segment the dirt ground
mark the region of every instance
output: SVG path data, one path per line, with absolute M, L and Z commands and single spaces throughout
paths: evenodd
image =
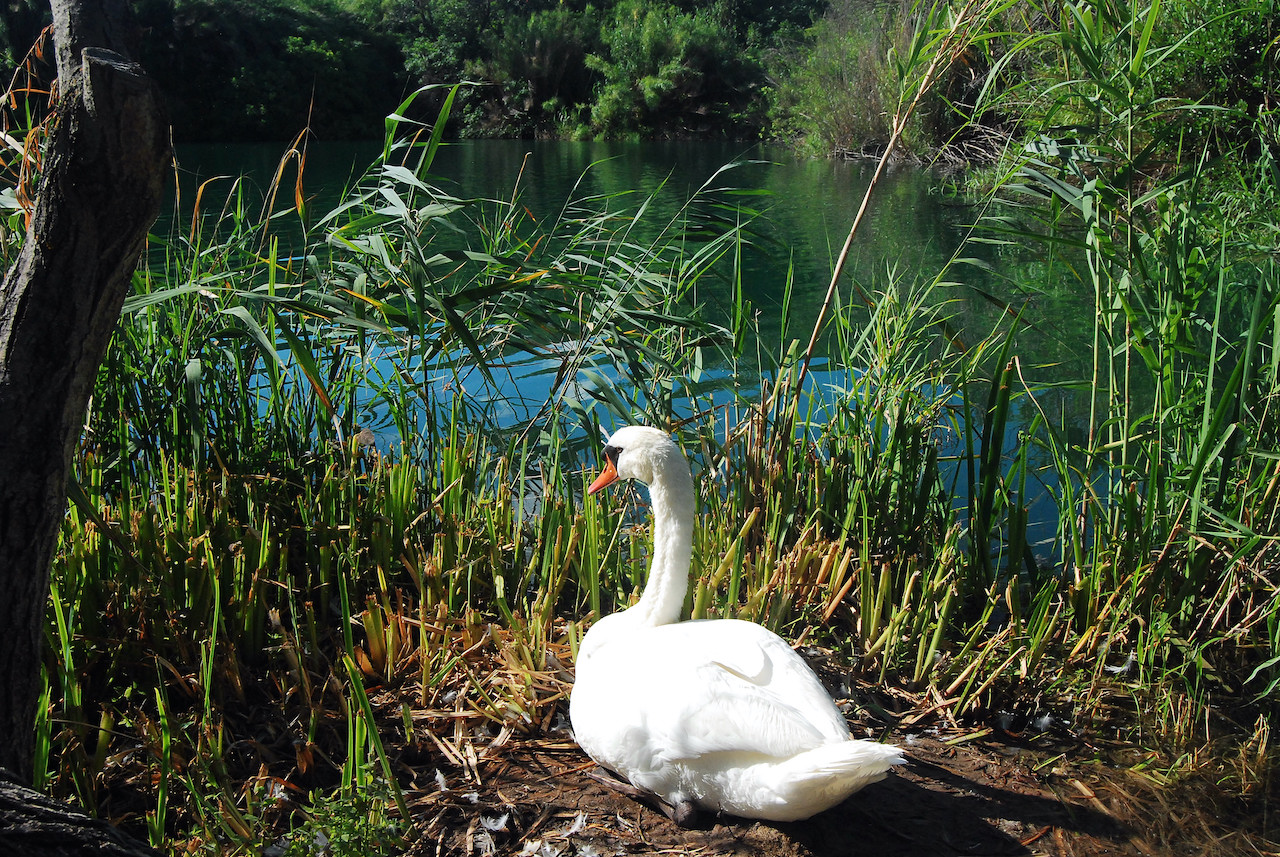
M 1138 685 L 1104 678 L 1089 697 L 1024 690 L 986 697 L 985 707 L 957 714 L 935 687 L 912 690 L 889 681 L 863 682 L 838 660 L 810 646 L 800 650 L 836 699 L 857 737 L 879 736 L 903 748 L 907 763 L 842 804 L 805 822 L 769 823 L 705 814 L 693 829 L 681 829 L 654 808 L 603 786 L 594 776 L 602 773 L 574 743 L 567 707 L 572 685 L 566 642 L 549 645 L 546 669 L 534 670 L 514 655 L 510 632 L 470 622 L 447 641 L 465 667 L 452 670 L 425 695 L 413 682 L 370 687 L 387 761 L 406 801 L 412 827 L 403 838 L 411 857 L 614 857 L 618 855 L 760 855 L 764 857 L 926 857 L 1022 855 L 1029 857 L 1164 857 L 1280 857 L 1280 752 L 1264 712 L 1228 700 L 1196 716 L 1167 721 L 1142 716 L 1153 704 Z M 313 745 L 299 739 L 298 722 L 283 705 L 249 705 L 227 712 L 226 733 L 245 737 L 232 742 L 223 763 L 250 788 L 278 791 L 274 804 L 260 804 L 282 825 L 298 821 L 302 795 L 333 790 L 340 767 L 326 761 L 347 751 L 346 715 L 330 710 Z M 153 763 L 147 753 L 126 752 L 109 768 L 98 811 L 145 839 L 142 822 L 153 807 Z M 1160 734 L 1161 723 L 1185 724 L 1188 734 Z M 279 842 L 263 853 L 281 853 Z
M 437 728 L 417 731 L 425 739 L 394 754 L 414 822 L 410 853 L 416 857 L 613 857 L 617 855 L 760 855 L 764 857 L 927 857 L 1021 855 L 1028 857 L 1099 857 L 1103 855 L 1218 857 L 1280 855 L 1280 784 L 1270 775 L 1277 752 L 1271 748 L 1269 727 L 1261 717 L 1253 728 L 1223 717 L 1237 735 L 1236 743 L 1160 753 L 1135 747 L 1133 696 L 1119 687 L 1113 704 L 1102 698 L 1086 712 L 1063 700 L 1021 717 L 993 710 L 958 721 L 924 697 L 885 683 L 850 700 L 840 665 L 816 649 L 802 651 L 839 700 L 857 737 L 878 735 L 903 748 L 907 763 L 835 808 L 803 822 L 774 823 L 705 814 L 693 829 L 681 829 L 655 808 L 605 787 L 592 776 L 603 774 L 574 743 L 566 708 L 571 676 L 555 669 L 530 679 L 545 699 L 526 736 L 460 709 Z M 388 711 L 399 712 L 399 703 L 388 695 Z M 1252 732 L 1255 742 L 1241 744 L 1237 737 Z
M 656 810 L 602 786 L 587 774 L 596 770 L 570 740 L 511 741 L 492 762 L 477 760 L 472 778 L 442 790 L 434 769 L 422 772 L 425 787 L 410 801 L 420 821 L 414 855 L 522 854 L 531 857 L 601 857 L 631 854 L 696 855 L 767 855 L 771 857 L 820 857 L 978 855 L 1050 855 L 1054 857 L 1186 854 L 1279 854 L 1265 800 L 1224 808 L 1205 794 L 1182 801 L 1176 790 L 1144 788 L 1141 779 L 1100 764 L 1076 760 L 1056 746 L 1047 751 L 996 738 L 990 729 L 973 732 L 902 737 L 909 763 L 832 810 L 802 823 L 769 823 L 706 816 L 695 829 L 681 829 Z

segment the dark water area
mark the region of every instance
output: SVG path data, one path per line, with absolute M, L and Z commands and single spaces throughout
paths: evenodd
M 766 211 L 753 227 L 758 234 L 743 258 L 743 293 L 756 311 L 765 346 L 779 351 L 790 340 L 806 341 L 828 286 L 832 268 L 873 173 L 872 164 L 798 158 L 786 149 L 731 143 L 620 143 L 496 140 L 456 142 L 441 148 L 430 170 L 430 183 L 459 198 L 513 200 L 535 221 L 559 217 L 568 200 L 605 197 L 611 210 L 627 210 L 647 201 L 653 223 L 668 222 L 687 198 L 705 187 L 765 192 L 738 196 L 743 205 Z M 919 169 L 901 169 L 882 176 L 847 263 L 841 297 L 850 300 L 852 283 L 867 296 L 931 280 L 946 269 L 946 285 L 934 290 L 935 299 L 946 302 L 952 343 L 977 342 L 1020 311 L 1023 324 L 1016 351 L 1029 384 L 1090 377 L 1084 360 L 1093 307 L 1075 286 L 1057 284 L 1030 247 L 966 241 L 980 212 L 947 193 L 945 177 Z M 287 147 L 280 144 L 185 145 L 178 148 L 174 205 L 157 229 L 188 230 L 197 194 L 202 211 L 213 214 L 225 204 L 236 177 L 244 176 L 236 198 L 256 215 L 278 175 L 276 211 L 301 194 L 312 222 L 334 208 L 381 150 L 380 141 L 308 145 L 300 187 L 296 158 L 282 161 Z M 1082 432 L 1088 389 L 1067 385 L 1014 400 L 1004 447 L 1011 450 L 1038 413 L 1046 415 L 1069 434 Z M 1048 483 L 1028 486 L 1033 541 L 1051 541 L 1056 524 Z M 549 376 L 535 358 L 509 377 L 524 399 L 535 402 L 549 391 Z M 837 387 L 862 368 L 824 359 L 815 363 L 814 388 Z M 964 445 L 953 435 L 941 438 L 943 453 L 955 462 L 948 475 L 958 496 L 967 495 L 967 472 L 958 464 Z M 282 257 L 306 251 L 297 217 L 284 217 L 276 225 Z M 695 295 L 713 319 L 732 302 L 729 286 L 709 281 Z M 780 324 L 789 277 L 792 282 L 787 330 Z M 969 261 L 946 267 L 959 254 Z
M 431 183 L 460 198 L 513 199 L 535 219 L 556 218 L 569 198 L 610 197 L 609 207 L 639 206 L 652 193 L 649 217 L 655 224 L 669 221 L 683 201 L 704 186 L 765 192 L 739 198 L 743 204 L 768 211 L 755 227 L 759 235 L 745 256 L 744 294 L 762 314 L 765 330 L 782 336 L 769 322 L 780 313 L 790 269 L 793 279 L 791 336 L 806 339 L 828 285 L 831 270 L 872 174 L 871 164 L 798 158 L 787 149 L 734 143 L 656 142 L 638 143 L 484 140 L 452 143 L 442 147 L 431 169 Z M 903 169 L 882 178 L 845 271 L 869 295 L 891 286 L 890 270 L 900 284 L 935 275 L 963 243 L 975 211 L 943 197 L 940 177 L 925 171 Z M 179 223 L 186 227 L 200 184 L 202 211 L 217 211 L 236 176 L 245 175 L 250 210 L 258 211 L 287 148 L 279 144 L 203 144 L 178 147 Z M 313 217 L 331 210 L 381 149 L 377 141 L 308 145 L 301 192 Z M 295 196 L 296 160 L 282 168 L 276 207 Z M 955 269 L 988 293 L 997 285 L 990 274 L 974 265 Z M 725 304 L 729 296 L 709 291 L 698 296 L 709 305 Z M 281 253 L 301 251 L 300 245 L 290 243 L 285 217 Z M 978 246 L 984 264 L 996 265 L 999 251 Z M 955 293 L 967 302 L 971 297 L 962 280 Z M 988 316 L 992 313 L 975 302 L 973 313 Z

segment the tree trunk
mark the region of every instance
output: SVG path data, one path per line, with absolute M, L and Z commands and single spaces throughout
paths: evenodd
M 160 853 L 132 840 L 104 821 L 90 818 L 82 812 L 62 804 L 21 785 L 0 771 L 0 853 L 25 857 L 152 857 L 161 857 Z
M 157 91 L 140 67 L 127 60 L 126 23 L 131 18 L 125 0 L 52 0 L 61 93 L 33 216 L 21 254 L 4 279 L 0 295 L 0 593 L 0 628 L 5 629 L 0 651 L 0 764 L 28 783 L 31 779 L 35 716 L 51 562 L 67 501 L 67 476 L 99 365 L 162 199 L 163 177 L 170 158 L 168 130 Z

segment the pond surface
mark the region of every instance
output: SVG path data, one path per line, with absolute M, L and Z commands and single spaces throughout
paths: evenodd
M 764 238 L 744 260 L 746 298 L 761 312 L 763 330 L 781 338 L 777 325 L 790 268 L 794 281 L 788 337 L 806 341 L 828 286 L 833 265 L 871 178 L 874 164 L 799 158 L 785 148 L 726 142 L 656 142 L 634 143 L 501 140 L 460 141 L 442 147 L 431 170 L 433 184 L 462 198 L 512 199 L 513 193 L 534 218 L 553 218 L 569 198 L 630 192 L 634 206 L 662 187 L 653 204 L 656 223 L 675 215 L 678 203 L 705 185 L 765 191 L 767 195 L 742 197 L 743 204 L 768 210 L 758 227 Z M 936 276 L 963 245 L 979 212 L 944 193 L 945 179 L 920 169 L 901 169 L 884 175 L 853 245 L 846 276 L 868 294 Z M 1076 337 L 1056 323 L 1070 317 L 1070 312 L 1056 312 L 1060 298 L 1033 280 L 1044 278 L 1027 249 L 971 242 L 961 255 L 978 263 L 953 265 L 946 278 L 951 284 L 939 297 L 952 301 L 956 329 L 967 339 L 980 339 L 992 329 L 1008 304 L 1016 307 L 1033 298 L 1040 306 L 1035 315 L 1039 354 L 1027 356 L 1034 364 L 1074 359 Z M 266 191 L 287 147 L 270 143 L 184 145 L 177 150 L 183 210 L 189 211 L 200 183 L 219 176 L 246 176 L 258 197 Z M 302 188 L 313 212 L 326 212 L 337 205 L 343 193 L 380 151 L 380 142 L 312 144 L 308 147 Z M 283 199 L 293 198 L 296 165 L 285 167 L 279 193 Z M 204 191 L 204 206 L 225 195 L 230 180 L 214 181 Z M 712 292 L 698 295 L 713 308 L 728 296 Z
M 806 342 L 826 292 L 832 268 L 872 176 L 874 164 L 798 158 L 787 149 L 729 143 L 619 143 L 495 140 L 458 142 L 442 147 L 431 169 L 431 183 L 461 198 L 511 199 L 515 193 L 532 218 L 555 218 L 568 199 L 631 192 L 634 206 L 661 187 L 664 191 L 652 202 L 657 223 L 672 217 L 681 201 L 705 185 L 767 191 L 767 195 L 742 197 L 745 205 L 768 210 L 758 227 L 763 239 L 744 258 L 744 294 L 759 313 L 762 337 L 772 346 L 794 339 Z M 1084 355 L 1093 307 L 1074 288 L 1051 288 L 1031 248 L 966 241 L 980 212 L 946 194 L 944 178 L 922 169 L 901 169 L 882 176 L 846 267 L 845 298 L 850 280 L 868 294 L 936 277 L 957 253 L 973 261 L 950 266 L 937 298 L 948 301 L 954 340 L 976 342 L 1021 309 L 1025 330 L 1017 342 L 1028 382 L 1089 377 Z M 275 176 L 286 147 L 279 144 L 185 145 L 178 149 L 180 208 L 187 213 L 201 183 L 218 176 L 245 176 L 252 188 L 249 198 L 261 197 Z M 349 186 L 379 154 L 380 142 L 309 145 L 302 185 L 312 211 L 322 214 L 337 206 Z M 1082 392 L 1060 388 L 1037 396 L 1038 407 L 1072 432 L 1081 430 Z M 1051 540 L 1056 519 L 1046 496 L 1032 488 L 1032 540 Z M 1037 410 L 1028 399 L 1015 400 L 1004 446 L 1010 450 Z M 525 375 L 510 376 L 527 400 L 545 399 L 547 383 L 534 360 Z M 815 382 L 835 384 L 863 367 L 816 365 Z M 717 294 L 714 286 L 697 294 L 713 314 L 730 300 L 727 289 Z M 295 193 L 296 165 L 283 168 L 279 194 L 290 200 Z M 202 205 L 225 198 L 230 179 L 209 183 Z M 789 275 L 793 280 L 788 330 L 781 330 L 782 307 Z M 952 474 L 963 496 L 965 472 L 958 464 Z M 942 452 L 960 456 L 958 439 Z M 303 251 L 282 246 L 281 256 Z

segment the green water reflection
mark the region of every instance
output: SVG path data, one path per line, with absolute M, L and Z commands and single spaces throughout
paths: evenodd
M 726 143 L 611 143 L 501 140 L 460 142 L 443 147 L 432 167 L 431 183 L 460 198 L 517 199 L 530 217 L 543 221 L 557 217 L 568 200 L 629 194 L 609 201 L 614 210 L 637 206 L 661 187 L 650 205 L 651 223 L 668 223 L 688 196 L 706 185 L 767 191 L 767 195 L 741 197 L 746 205 L 769 209 L 757 225 L 761 240 L 744 255 L 743 293 L 756 309 L 767 348 L 808 337 L 829 282 L 832 267 L 871 178 L 872 165 L 798 158 L 784 149 Z M 1028 384 L 1087 378 L 1093 305 L 1070 270 L 1059 263 L 1053 268 L 1040 259 L 1034 247 L 965 241 L 980 213 L 943 192 L 943 178 L 926 171 L 904 168 L 882 177 L 846 268 L 843 296 L 849 301 L 853 283 L 866 294 L 934 279 L 945 269 L 947 285 L 933 294 L 948 305 L 953 342 L 977 342 L 1020 311 L 1022 326 L 1016 349 Z M 267 144 L 181 146 L 178 152 L 180 210 L 169 215 L 185 230 L 199 184 L 217 176 L 246 176 L 249 199 L 257 206 L 276 173 L 285 147 Z M 301 189 L 314 218 L 339 205 L 344 192 L 380 152 L 380 143 L 310 144 Z M 1070 437 L 1082 440 L 1090 390 L 1078 385 L 1047 388 L 1034 399 L 1014 399 L 1005 449 L 1040 411 Z M 283 218 L 276 225 L 282 257 L 306 251 L 296 219 Z M 711 280 L 696 293 L 712 314 L 727 312 L 731 292 L 727 284 Z M 295 192 L 296 167 L 292 162 L 282 171 L 279 207 L 287 207 Z M 203 209 L 225 197 L 231 179 L 221 179 L 205 188 Z M 1052 538 L 1053 512 L 1032 512 L 1038 539 Z M 781 331 L 781 312 L 789 271 L 794 280 L 789 328 Z M 843 373 L 863 368 L 828 363 L 817 376 L 837 382 Z M 973 261 L 946 267 L 957 254 Z M 726 163 L 742 164 L 724 173 Z
M 769 209 L 757 227 L 766 239 L 744 256 L 744 293 L 760 313 L 765 339 L 808 338 L 836 257 L 872 174 L 868 164 L 797 158 L 787 149 L 730 143 L 659 142 L 631 143 L 496 140 L 459 142 L 443 147 L 432 168 L 433 182 L 457 196 L 508 200 L 517 189 L 520 203 L 534 219 L 554 218 L 568 199 L 632 192 L 612 206 L 637 205 L 650 193 L 663 188 L 652 204 L 652 223 L 669 221 L 682 201 L 714 177 L 713 186 L 765 190 L 769 196 L 743 198 L 746 204 Z M 1028 248 L 970 243 L 961 254 L 982 263 L 953 265 L 945 278 L 956 285 L 937 293 L 953 303 L 954 327 L 962 341 L 984 337 L 1009 310 L 1024 307 L 1023 321 L 1030 325 L 1018 344 L 1026 362 L 1041 377 L 1083 377 L 1081 338 L 1092 315 L 1068 271 L 1050 272 Z M 962 246 L 979 212 L 944 195 L 940 176 L 918 169 L 901 169 L 883 177 L 852 250 L 846 277 L 871 294 L 898 282 L 934 278 Z M 185 225 L 199 184 L 216 176 L 247 176 L 250 197 L 264 195 L 286 148 L 278 144 L 185 145 L 178 150 L 181 223 Z M 340 202 L 342 192 L 378 153 L 379 142 L 312 144 L 308 145 L 303 190 L 313 214 L 323 214 Z M 785 334 L 777 326 L 790 265 L 794 278 L 791 325 Z M 697 294 L 713 311 L 728 305 L 729 289 L 710 283 Z M 289 233 L 287 217 L 280 225 L 282 256 L 303 252 L 300 232 Z M 283 172 L 280 196 L 292 200 L 297 169 L 291 162 Z M 229 187 L 229 178 L 204 189 L 204 209 Z M 718 174 L 727 163 L 752 161 L 727 172 Z

